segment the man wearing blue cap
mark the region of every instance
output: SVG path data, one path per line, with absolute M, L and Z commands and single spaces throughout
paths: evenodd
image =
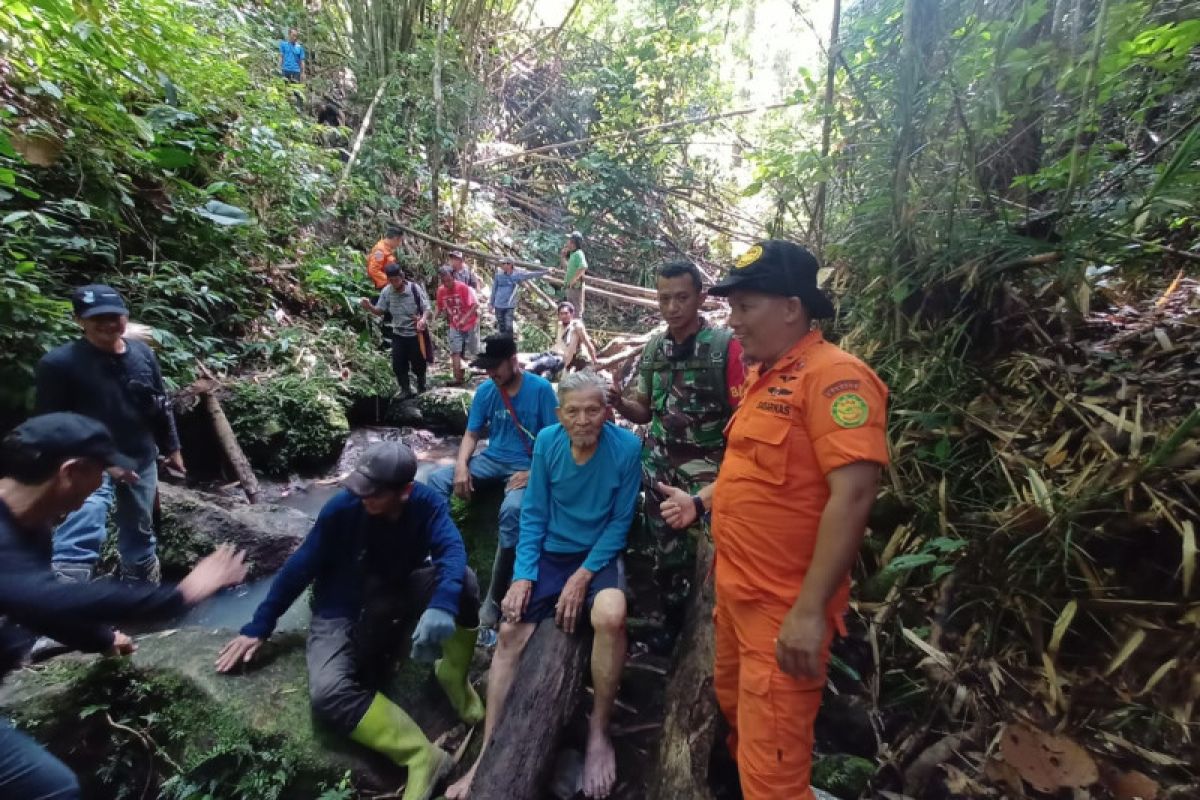
M 147 344 L 124 337 L 129 313 L 119 293 L 107 285 L 83 285 L 72 294 L 73 311 L 83 333 L 81 338 L 50 351 L 37 365 L 37 412 L 75 412 L 102 422 L 111 432 L 120 452 L 130 460 L 130 467 L 111 466 L 98 489 L 55 530 L 52 559 L 54 571 L 64 580 L 89 581 L 106 537 L 106 522 L 109 510 L 116 504 L 117 547 L 123 578 L 157 583 L 161 576 L 152 521 L 157 484 L 157 457 L 165 452 L 167 464 L 180 473 L 185 471 L 173 415 L 157 359 Z
M 109 627 L 109 623 L 167 619 L 223 588 L 243 581 L 246 573 L 242 555 L 225 546 L 201 561 L 181 583 L 174 587 L 132 586 L 117 582 L 98 582 L 82 585 L 57 581 L 51 571 L 47 553 L 53 525 L 84 502 L 99 486 L 107 468 L 132 469 L 103 424 L 78 414 L 58 413 L 31 418 L 0 440 L 0 680 L 20 664 L 37 634 L 49 635 L 81 651 L 129 654 L 137 647 L 130 637 Z M 77 800 L 81 795 L 77 779 L 67 767 L 6 721 L 0 718 L 0 798 Z

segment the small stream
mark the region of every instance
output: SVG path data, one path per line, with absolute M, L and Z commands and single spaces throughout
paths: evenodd
M 461 440 L 458 436 L 441 437 L 427 431 L 406 429 L 403 435 L 399 428 L 366 427 L 354 429 L 335 467 L 325 475 L 308 478 L 294 478 L 286 482 L 263 481 L 260 485 L 263 501 L 297 509 L 314 518 L 327 501 L 339 491 L 338 479 L 353 468 L 362 452 L 374 442 L 402 439 L 413 449 L 418 458 L 417 481 L 423 481 L 436 469 L 454 463 Z M 228 589 L 189 610 L 183 617 L 173 620 L 167 627 L 197 627 L 237 630 L 249 621 L 254 611 L 266 596 L 274 576 L 271 575 Z M 308 628 L 310 611 L 306 596 L 301 596 L 278 621 L 277 631 L 302 630 Z

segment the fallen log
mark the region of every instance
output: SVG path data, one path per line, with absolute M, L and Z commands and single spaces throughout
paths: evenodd
M 709 573 L 714 555 L 713 545 L 707 536 L 701 536 L 698 543 L 692 590 L 683 627 L 674 647 L 674 659 L 665 696 L 665 714 L 655 768 L 648 781 L 646 797 L 650 800 L 675 800 L 679 798 L 710 800 L 714 797 L 708 781 L 708 768 L 720 715 L 713 687 L 714 634 L 712 620 L 714 589 Z
M 249 503 L 254 504 L 258 502 L 259 485 L 249 462 L 241 448 L 217 398 L 211 390 L 202 394 L 204 407 L 212 422 L 216 436 L 222 450 L 234 471 Z
M 589 281 L 586 285 L 586 291 L 588 295 L 597 295 L 626 303 L 657 309 L 659 306 L 657 301 L 639 296 L 626 294 L 622 294 L 595 286 Z M 545 280 L 559 285 L 563 284 L 564 280 L 553 275 L 548 275 Z
M 471 800 L 538 800 L 552 771 L 562 731 L 572 716 L 580 696 L 587 659 L 589 637 L 579 634 L 569 635 L 560 630 L 551 618 L 540 623 L 525 648 L 517 668 L 517 675 L 472 785 Z

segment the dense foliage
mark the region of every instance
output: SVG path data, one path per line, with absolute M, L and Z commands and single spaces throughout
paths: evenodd
M 41 0 L 6 4 L 0 11 L 4 105 L 0 109 L 0 314 L 0 344 L 7 356 L 0 367 L 0 404 L 10 416 L 31 402 L 31 372 L 46 348 L 72 336 L 68 288 L 91 280 L 111 283 L 125 294 L 136 320 L 152 326 L 168 378 L 181 386 L 197 376 L 199 362 L 216 371 L 246 364 L 274 333 L 263 326 L 271 308 L 312 309 L 350 316 L 347 290 L 362 291 L 342 274 L 348 253 L 302 242 L 295 231 L 320 217 L 341 165 L 335 152 L 320 145 L 316 123 L 296 109 L 296 97 L 274 76 L 273 46 L 281 21 L 219 1 L 181 4 L 145 0 L 89 5 L 82 19 L 72 3 Z

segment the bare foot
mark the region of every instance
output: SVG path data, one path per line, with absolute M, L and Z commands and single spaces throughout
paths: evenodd
M 445 796 L 448 800 L 464 800 L 468 797 L 475 774 L 481 759 L 481 755 L 465 775 L 446 789 Z
M 593 730 L 589 734 L 583 774 L 583 789 L 585 797 L 594 798 L 607 798 L 615 785 L 616 777 L 615 752 L 611 741 L 606 732 Z

